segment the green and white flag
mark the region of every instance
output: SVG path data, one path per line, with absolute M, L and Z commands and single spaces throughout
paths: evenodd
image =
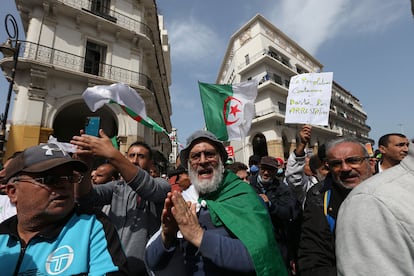
M 120 83 L 116 83 L 111 85 L 99 85 L 87 88 L 83 93 L 82 98 L 83 96 L 85 102 L 91 111 L 94 112 L 105 104 L 109 104 L 110 103 L 119 105 L 131 118 L 152 129 L 157 132 L 162 132 L 168 135 L 170 134 L 162 127 L 146 115 L 145 102 L 137 92 L 126 84 Z
M 251 122 L 255 115 L 254 104 L 257 94 L 257 81 L 253 80 L 236 84 L 211 84 L 199 82 L 199 88 L 207 130 L 216 135 L 219 140 L 223 141 L 236 140 L 240 140 L 246 136 L 251 126 Z

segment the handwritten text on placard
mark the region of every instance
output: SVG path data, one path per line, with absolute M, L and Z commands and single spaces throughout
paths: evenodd
M 324 73 L 309 73 L 297 75 L 292 77 L 290 82 L 288 98 L 287 97 L 285 123 L 302 123 L 327 126 L 328 125 L 333 76 L 333 72 L 326 72 Z

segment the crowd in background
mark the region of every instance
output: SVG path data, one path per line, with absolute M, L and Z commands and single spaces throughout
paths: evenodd
M 222 143 L 209 131 L 197 131 L 188 138 L 186 147 L 181 151 L 174 168 L 164 173 L 153 160 L 152 150 L 145 142 L 132 143 L 125 155 L 113 147 L 109 139 L 101 129 L 99 137 L 84 135 L 74 136 L 71 142 L 78 149 L 71 156 L 56 145 L 44 144 L 16 153 L 5 162 L 1 171 L 0 222 L 0 268 L 17 274 L 32 271 L 41 273 L 131 275 L 339 275 L 410 275 L 414 269 L 413 219 L 409 216 L 414 210 L 412 198 L 414 191 L 414 149 L 405 135 L 398 133 L 386 134 L 379 139 L 377 150 L 373 153 L 353 137 L 339 137 L 313 150 L 309 148 L 312 132 L 311 125 L 304 125 L 298 130 L 296 147 L 286 160 L 280 157 L 251 155 L 247 164 L 229 159 Z M 57 265 L 50 258 L 59 258 L 58 249 L 69 246 L 84 258 L 69 258 Z M 82 250 L 71 229 L 70 223 L 75 228 L 90 227 L 89 239 Z M 104 243 L 94 239 L 97 235 L 106 239 Z M 104 161 L 96 164 L 97 157 Z M 35 200 L 42 192 L 44 197 Z

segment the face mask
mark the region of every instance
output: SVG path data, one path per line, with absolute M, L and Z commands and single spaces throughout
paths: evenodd
M 253 173 L 255 173 L 259 171 L 259 169 L 256 165 L 252 165 L 250 168 L 250 172 Z
M 282 172 L 284 172 L 282 168 L 279 168 L 277 171 L 277 175 L 280 175 L 284 173 Z

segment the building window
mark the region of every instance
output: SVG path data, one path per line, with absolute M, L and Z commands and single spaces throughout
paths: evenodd
M 281 60 L 283 64 L 290 68 L 291 68 L 291 66 L 288 58 L 287 58 L 283 56 L 280 58 L 283 60 Z
M 248 53 L 246 56 L 245 54 L 245 61 L 246 65 L 250 64 L 250 60 L 249 55 Z
M 289 88 L 290 82 L 289 78 L 288 80 L 287 78 L 284 82 L 285 87 Z
M 297 65 L 296 66 L 296 70 L 298 74 L 301 74 L 308 73 L 306 70 Z
M 278 102 L 278 105 L 279 113 L 284 114 L 286 113 L 286 104 L 281 102 Z
M 268 51 L 268 56 L 269 54 L 272 58 L 280 60 L 280 57 L 277 52 L 270 49 Z
M 290 62 L 288 58 L 277 51 L 275 49 L 269 48 L 268 53 L 268 55 L 277 60 L 288 67 L 291 68 Z
M 84 72 L 87 73 L 95 75 L 100 75 L 100 69 L 102 64 L 105 63 L 106 51 L 106 46 L 101 45 L 88 41 L 86 45 L 86 49 L 84 67 Z
M 107 14 L 109 13 L 110 5 L 110 0 L 92 0 L 91 3 L 91 11 L 98 14 Z
M 282 79 L 281 76 L 277 75 L 278 74 L 273 74 L 273 77 L 274 81 L 280 85 L 284 84 L 282 83 Z

